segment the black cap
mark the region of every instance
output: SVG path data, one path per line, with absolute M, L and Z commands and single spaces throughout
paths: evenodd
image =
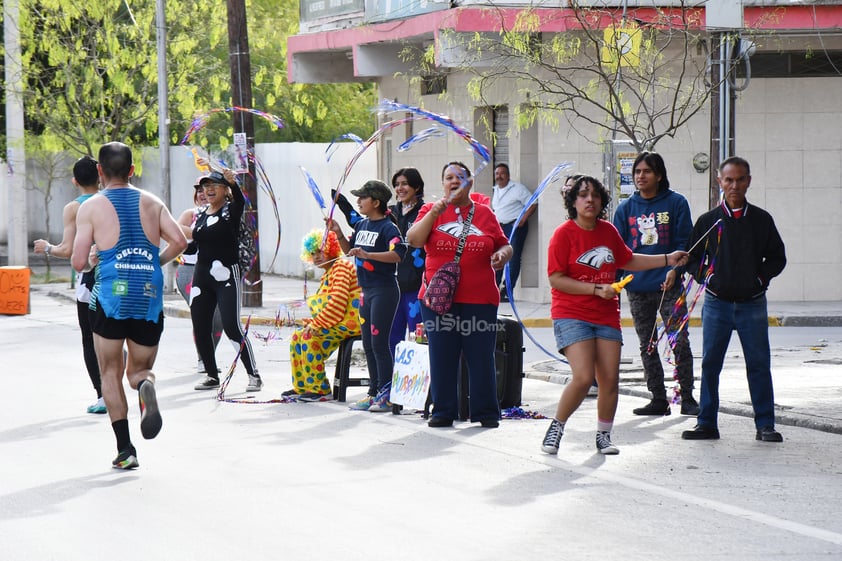
M 361 188 L 351 191 L 351 194 L 358 197 L 369 197 L 388 203 L 392 196 L 392 194 L 389 188 L 384 182 L 377 180 L 368 180 Z
M 228 186 L 230 187 L 231 185 L 222 173 L 218 171 L 213 171 L 209 174 L 201 178 L 198 183 L 199 186 L 202 186 L 206 183 L 216 183 Z

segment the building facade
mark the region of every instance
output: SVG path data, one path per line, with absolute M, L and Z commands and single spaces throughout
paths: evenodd
M 751 163 L 753 180 L 747 199 L 771 212 L 787 246 L 789 266 L 771 285 L 768 298 L 779 301 L 822 301 L 842 299 L 842 245 L 842 2 L 711 1 L 692 9 L 675 2 L 588 2 L 573 8 L 567 3 L 533 5 L 510 0 L 503 3 L 381 2 L 377 0 L 334 2 L 301 0 L 301 32 L 288 40 L 288 69 L 290 81 L 309 83 L 368 81 L 377 83 L 381 97 L 448 115 L 492 150 L 493 162 L 509 163 L 513 178 L 534 189 L 559 162 L 573 162 L 575 171 L 604 178 L 619 199 L 630 191 L 624 167 L 646 138 L 629 139 L 606 113 L 606 93 L 612 86 L 586 76 L 596 62 L 579 50 L 567 59 L 579 61 L 577 73 L 559 74 L 534 61 L 596 37 L 609 41 L 607 31 L 642 30 L 644 47 L 657 54 L 658 77 L 644 84 L 640 103 L 696 94 L 707 92 L 716 81 L 707 70 L 717 65 L 716 50 L 722 36 L 745 39 L 729 41 L 729 60 L 739 61 L 728 78 L 734 102 L 725 111 L 712 100 L 685 103 L 680 126 L 669 129 L 677 114 L 643 113 L 635 135 L 646 137 L 646 130 L 673 132 L 657 140 L 654 149 L 664 155 L 673 189 L 687 196 L 694 218 L 708 210 L 715 199 L 709 162 L 718 162 L 723 143 Z M 381 136 L 378 167 L 381 178 L 388 180 L 393 170 L 410 164 L 420 169 L 427 185 L 428 199 L 442 193 L 438 187 L 442 165 L 454 159 L 477 165 L 459 137 L 435 138 L 399 153 L 395 148 L 427 125 L 412 121 Z M 534 301 L 549 301 L 545 249 L 553 230 L 567 217 L 556 186 L 547 188 L 531 221 L 517 296 Z M 584 92 L 574 110 L 570 105 L 530 113 L 559 84 Z M 493 178 L 492 163 L 478 175 L 474 188 L 490 194 Z M 618 62 L 620 76 L 642 71 Z M 669 89 L 684 78 L 688 87 Z M 646 118 L 658 126 L 646 128 Z M 635 103 L 627 97 L 616 103 Z

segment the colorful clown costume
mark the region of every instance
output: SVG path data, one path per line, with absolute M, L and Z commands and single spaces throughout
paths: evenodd
M 355 266 L 346 260 L 338 258 L 323 276 L 318 291 L 307 300 L 312 319 L 306 327 L 296 329 L 291 338 L 290 348 L 293 388 L 298 394 L 317 394 L 326 395 L 331 392 L 331 386 L 325 374 L 325 361 L 339 346 L 344 339 L 360 335 L 360 288 L 357 281 Z

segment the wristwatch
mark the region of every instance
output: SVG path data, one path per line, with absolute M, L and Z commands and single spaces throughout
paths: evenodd
M 50 243 L 46 243 L 44 251 L 44 253 L 48 256 L 50 255 L 52 247 Z

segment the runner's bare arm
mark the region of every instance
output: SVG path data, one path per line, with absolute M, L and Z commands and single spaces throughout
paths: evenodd
M 179 217 L 178 222 L 181 227 L 182 232 L 184 233 L 188 241 L 192 240 L 192 228 L 195 214 L 195 210 L 191 208 L 184 211 Z
M 64 206 L 63 212 L 63 236 L 61 242 L 56 245 L 50 244 L 48 240 L 40 239 L 34 241 L 34 251 L 37 253 L 48 253 L 51 257 L 70 258 L 73 250 L 73 245 L 76 232 L 76 217 L 77 211 L 80 206 L 78 202 L 73 201 Z
M 159 217 L 160 229 L 160 235 L 167 243 L 167 247 L 159 254 L 159 261 L 162 266 L 174 259 L 186 249 L 188 242 L 180 224 L 175 220 L 165 205 L 162 204 Z

